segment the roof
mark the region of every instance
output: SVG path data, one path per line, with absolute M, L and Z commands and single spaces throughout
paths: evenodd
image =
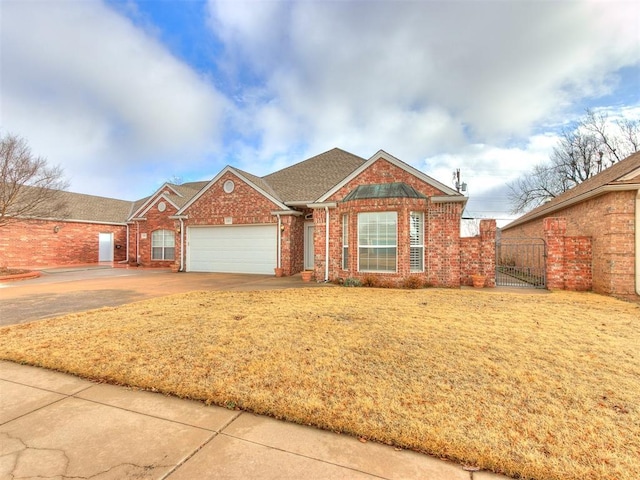
M 530 221 L 546 216 L 575 204 L 611 191 L 622 190 L 633 190 L 640 189 L 640 152 L 637 152 L 596 175 L 588 179 L 544 204 L 534 209 L 505 226 L 501 230 L 506 230 Z
M 312 202 L 336 185 L 355 170 L 365 163 L 365 159 L 335 147 L 334 149 L 328 151 L 286 168 L 262 177 L 273 189 L 284 203 Z
M 414 188 L 407 184 L 402 182 L 393 182 L 395 183 L 361 185 L 357 187 L 344 197 L 343 201 L 348 201 L 362 199 L 393 198 L 421 198 L 426 199 L 427 197 L 423 194 L 415 190 Z
M 76 193 L 60 190 L 54 190 L 55 196 L 51 196 L 50 210 L 47 205 L 42 205 L 37 208 L 37 218 L 48 219 L 113 224 L 124 224 L 132 211 L 134 202 L 104 197 Z M 38 187 L 23 186 L 24 194 L 28 195 L 29 191 Z

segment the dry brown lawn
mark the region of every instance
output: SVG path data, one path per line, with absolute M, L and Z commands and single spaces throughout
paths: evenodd
M 154 390 L 369 438 L 515 476 L 534 479 L 637 479 L 640 474 L 640 306 L 597 295 L 572 293 L 524 294 L 490 291 L 429 289 L 416 291 L 331 288 L 259 292 L 195 292 L 0 329 L 0 358 L 42 366 L 100 380 Z

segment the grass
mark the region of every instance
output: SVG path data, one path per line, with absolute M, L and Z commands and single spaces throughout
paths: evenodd
M 0 329 L 0 358 L 42 366 L 100 380 L 159 391 L 347 433 L 444 457 L 466 464 L 527 479 L 637 479 L 640 469 L 640 305 L 587 293 L 515 294 L 484 290 L 396 290 L 329 288 L 259 292 L 193 292 Z

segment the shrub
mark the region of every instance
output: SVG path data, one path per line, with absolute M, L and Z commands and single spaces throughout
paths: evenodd
M 405 278 L 402 282 L 402 288 L 409 289 L 418 289 L 423 287 L 424 283 L 423 279 L 417 276 L 410 276 Z
M 344 281 L 343 286 L 348 287 L 358 287 L 362 286 L 362 282 L 358 279 L 349 277 L 351 278 L 346 278 Z
M 367 275 L 362 278 L 362 285 L 365 287 L 378 287 L 380 282 L 379 278 L 375 276 L 371 275 Z

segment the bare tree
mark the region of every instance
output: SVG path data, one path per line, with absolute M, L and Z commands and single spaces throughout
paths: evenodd
M 534 166 L 531 172 L 508 184 L 509 190 L 508 196 L 512 209 L 512 213 L 521 213 L 533 208 L 551 199 L 572 188 L 633 153 L 640 150 L 640 122 L 629 120 L 611 122 L 606 114 L 587 110 L 585 117 L 574 130 L 562 130 L 558 144 L 554 149 L 547 163 Z
M 63 170 L 57 166 L 52 167 L 48 165 L 46 159 L 34 156 L 25 140 L 15 135 L 6 134 L 0 137 L 0 227 L 28 218 L 63 218 L 66 214 L 66 206 L 61 191 L 68 188 L 68 183 L 63 177 Z

